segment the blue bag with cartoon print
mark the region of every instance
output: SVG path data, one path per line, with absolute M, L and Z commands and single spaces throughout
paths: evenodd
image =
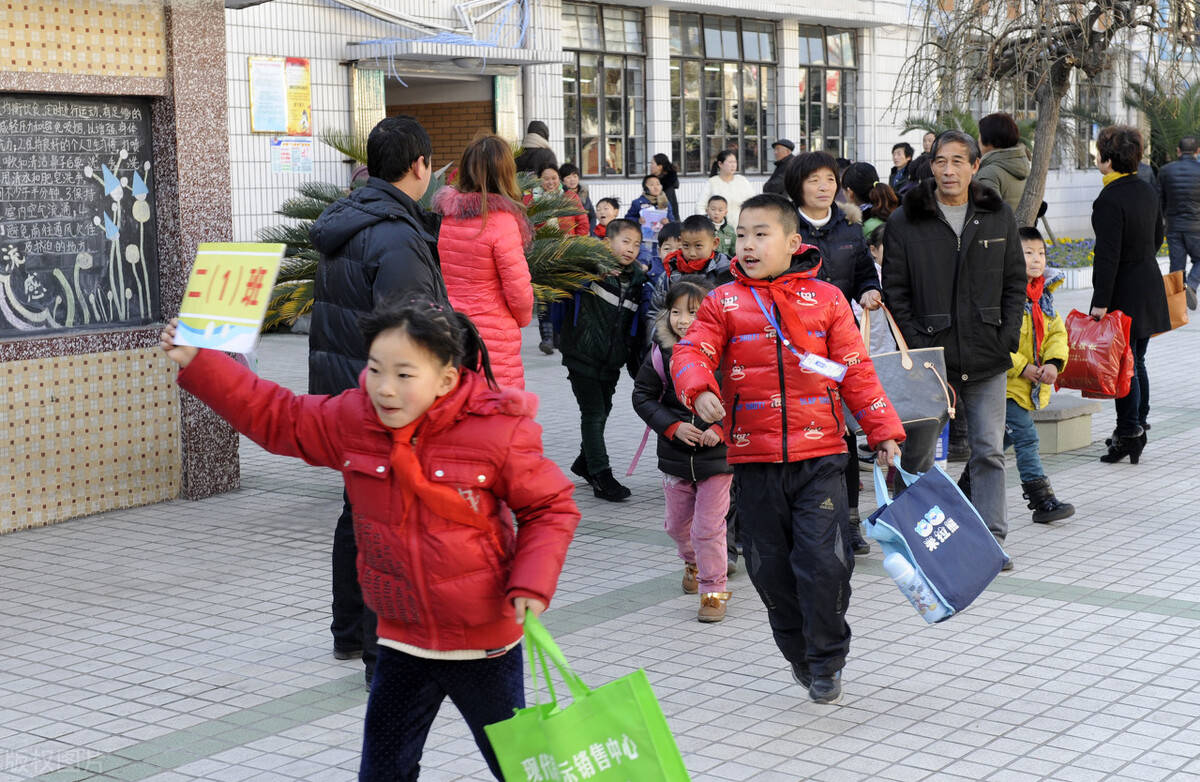
M 914 604 L 928 622 L 942 621 L 963 610 L 979 596 L 999 573 L 1007 556 L 975 508 L 949 476 L 937 466 L 917 477 L 896 467 L 908 487 L 895 500 L 889 497 L 882 470 L 877 464 L 873 471 L 878 509 L 863 523 L 868 536 L 879 543 L 886 556 L 895 552 L 902 556 L 929 588 L 933 598 L 945 607 Z

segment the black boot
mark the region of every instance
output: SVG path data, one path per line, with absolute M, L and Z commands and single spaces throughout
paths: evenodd
M 1032 511 L 1032 522 L 1042 524 L 1065 519 L 1073 515 L 1075 511 L 1073 505 L 1060 502 L 1055 495 L 1047 478 L 1043 477 L 1031 481 L 1022 483 L 1023 497 L 1028 500 L 1028 506 Z
M 864 539 L 861 533 L 860 520 L 859 514 L 857 508 L 852 508 L 849 514 L 849 537 L 852 550 L 856 556 L 860 556 L 869 554 L 871 550 L 869 543 Z
M 548 316 L 544 318 L 539 318 L 539 329 L 541 340 L 539 344 L 539 348 L 544 354 L 549 355 L 553 353 L 555 349 L 555 337 L 553 324 Z
M 622 501 L 631 496 L 632 491 L 617 481 L 613 475 L 611 469 L 607 469 L 594 475 L 592 482 L 595 497 L 614 502 Z
M 572 464 L 570 468 L 572 472 L 585 480 L 589 485 L 593 484 L 593 478 L 588 471 L 586 460 L 582 452 Z
M 1120 461 L 1127 455 L 1131 464 L 1138 464 L 1141 454 L 1147 443 L 1147 436 L 1144 430 L 1139 427 L 1139 431 L 1135 434 L 1127 435 L 1121 435 L 1115 432 L 1110 440 L 1107 453 L 1100 457 L 1100 461 L 1106 463 L 1115 463 Z

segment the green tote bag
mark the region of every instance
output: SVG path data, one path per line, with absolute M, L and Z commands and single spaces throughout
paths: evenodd
M 644 671 L 640 669 L 593 690 L 587 687 L 570 667 L 557 644 L 537 618 L 527 612 L 524 625 L 524 635 L 536 694 L 539 665 L 550 694 L 550 702 L 515 710 L 513 718 L 484 727 L 507 782 L 691 782 L 681 755 Z M 572 694 L 572 704 L 560 708 L 549 675 L 547 660 L 554 664 Z

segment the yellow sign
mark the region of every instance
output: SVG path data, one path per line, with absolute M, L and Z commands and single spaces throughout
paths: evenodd
M 268 303 L 286 246 L 282 244 L 248 243 L 203 243 L 198 246 L 197 255 L 182 303 L 176 339 L 178 344 L 246 354 L 254 349 L 265 316 Z
M 292 136 L 310 136 L 312 132 L 312 110 L 310 65 L 308 59 L 286 57 L 284 74 L 285 76 L 287 103 L 287 135 Z

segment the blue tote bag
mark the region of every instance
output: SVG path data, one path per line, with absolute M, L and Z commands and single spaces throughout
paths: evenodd
M 999 573 L 1007 557 L 975 508 L 949 476 L 937 466 L 917 477 L 896 467 L 908 488 L 894 500 L 889 497 L 882 470 L 875 464 L 874 479 L 878 509 L 863 523 L 869 536 L 879 543 L 885 554 L 900 553 L 950 612 L 936 621 L 942 621 L 968 607 L 986 588 Z

